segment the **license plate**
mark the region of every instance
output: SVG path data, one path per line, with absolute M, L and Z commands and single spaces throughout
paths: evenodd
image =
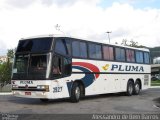
M 31 95 L 31 92 L 25 92 L 25 95 Z

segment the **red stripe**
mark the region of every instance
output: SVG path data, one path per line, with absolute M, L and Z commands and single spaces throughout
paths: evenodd
M 72 62 L 72 65 L 76 65 L 85 67 L 92 71 L 93 72 L 100 72 L 98 68 L 99 67 L 97 67 L 94 65 L 89 63 L 81 62 Z M 96 78 L 100 77 L 99 76 L 99 74 L 95 74 Z

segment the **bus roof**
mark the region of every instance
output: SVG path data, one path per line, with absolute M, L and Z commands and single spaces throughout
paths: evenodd
M 90 39 L 79 38 L 77 37 L 71 36 L 67 36 L 63 34 L 50 34 L 46 35 L 40 35 L 29 37 L 19 39 L 21 40 L 30 39 L 36 38 L 51 37 L 55 38 L 54 37 L 56 38 L 61 37 L 71 38 L 78 39 L 84 41 L 92 42 L 106 44 L 106 45 L 110 45 L 114 46 L 127 48 L 134 49 L 138 50 L 145 51 L 149 52 L 149 49 L 147 48 L 139 48 L 127 46 L 116 44 L 111 43 L 107 43 L 99 41 L 94 40 L 94 41 Z

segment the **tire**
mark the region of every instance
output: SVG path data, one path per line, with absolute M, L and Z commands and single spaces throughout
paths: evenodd
M 43 102 L 48 102 L 49 100 L 50 99 L 41 98 L 40 101 Z
M 71 102 L 75 103 L 78 102 L 79 102 L 81 95 L 81 89 L 79 84 L 77 83 L 73 83 L 73 85 L 71 91 L 71 97 L 70 98 Z
M 127 91 L 126 92 L 127 96 L 132 96 L 134 89 L 134 83 L 132 81 L 128 81 L 127 86 Z
M 133 90 L 134 95 L 138 95 L 140 92 L 140 82 L 138 81 L 136 81 L 134 85 L 134 92 Z

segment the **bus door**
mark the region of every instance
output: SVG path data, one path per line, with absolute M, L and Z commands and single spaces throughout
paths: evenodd
M 68 89 L 64 86 L 66 86 L 66 82 L 67 78 L 65 77 L 69 77 L 71 75 L 72 69 L 71 70 L 72 66 L 72 59 L 67 57 L 65 57 L 61 55 L 53 55 L 52 64 L 51 73 L 51 77 L 53 81 L 53 83 L 54 83 L 52 87 L 53 89 L 52 88 L 53 92 L 51 93 L 54 93 L 54 97 L 59 98 L 67 97 L 66 96 L 68 93 Z

